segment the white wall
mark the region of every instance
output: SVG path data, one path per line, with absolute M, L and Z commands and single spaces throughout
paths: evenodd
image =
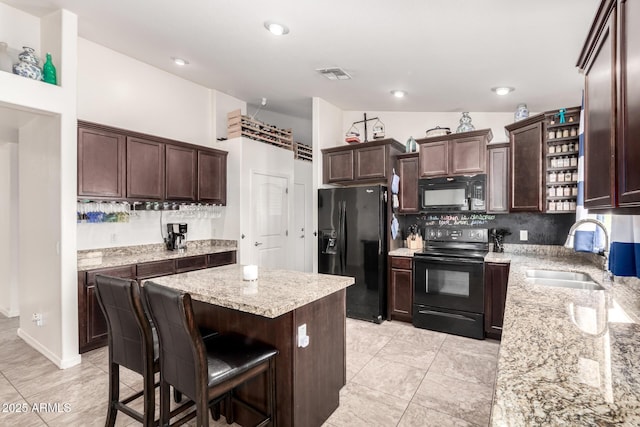
M 0 41 L 5 41 L 8 45 L 8 50 L 17 62 L 17 54 L 21 51 L 23 46 L 31 47 L 35 49 L 38 56 L 45 56 L 40 54 L 40 20 L 36 17 L 0 2 Z
M 317 240 L 313 234 L 314 228 L 313 201 L 316 191 L 313 187 L 313 163 L 308 161 L 298 160 L 294 160 L 294 184 L 303 184 L 306 191 L 305 198 L 305 223 L 304 227 L 305 243 L 305 260 L 304 271 L 309 272 L 313 272 L 313 251 L 316 244 Z M 298 229 L 291 233 L 294 240 L 299 238 Z M 293 216 L 299 213 L 291 211 Z
M 380 111 L 366 111 L 368 118 L 378 117 L 385 124 L 385 137 L 395 139 L 404 144 L 411 135 L 416 139 L 426 138 L 426 131 L 437 126 L 450 128 L 454 133 L 459 125 L 461 113 L 457 112 L 402 112 Z M 492 142 L 508 142 L 504 126 L 514 122 L 514 114 L 510 112 L 498 113 L 476 112 L 469 113 L 476 130 L 491 128 L 493 135 Z M 344 144 L 344 135 L 354 122 L 363 120 L 364 111 L 344 111 L 341 135 L 338 146 Z M 369 141 L 373 140 L 371 128 L 376 121 L 369 121 L 368 126 Z M 364 128 L 362 123 L 358 125 L 361 135 L 360 139 L 364 141 Z
M 219 91 L 211 91 L 213 92 L 212 96 L 214 108 L 213 124 L 212 129 L 215 130 L 214 134 L 216 140 L 222 138 L 227 139 L 227 114 L 238 109 L 241 109 L 241 114 L 246 115 L 247 106 L 246 102 L 243 101 Z
M 4 206 L 0 210 L 0 235 L 4 236 L 0 241 L 0 269 L 3 273 L 0 279 L 0 313 L 8 317 L 19 316 L 18 252 L 19 248 L 18 193 L 18 148 L 16 143 L 0 143 L 0 206 Z

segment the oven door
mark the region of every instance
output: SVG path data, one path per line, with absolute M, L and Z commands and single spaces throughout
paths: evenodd
M 414 257 L 414 304 L 474 313 L 484 313 L 484 260 L 480 258 L 464 258 L 440 256 L 426 256 L 422 255 Z

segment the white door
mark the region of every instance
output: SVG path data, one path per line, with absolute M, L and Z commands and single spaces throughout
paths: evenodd
M 305 192 L 306 188 L 305 184 L 295 183 L 294 188 L 293 218 L 292 233 L 292 252 L 292 264 L 291 268 L 298 271 L 306 271 L 305 264 L 307 255 L 306 250 L 306 233 L 305 226 L 307 214 L 306 213 Z
M 288 233 L 287 229 L 288 219 L 288 178 L 286 177 L 253 172 L 252 177 L 252 199 L 254 207 L 252 211 L 253 234 L 254 240 L 252 244 L 255 251 L 253 259 L 257 260 L 257 265 L 274 268 L 287 268 L 287 247 Z

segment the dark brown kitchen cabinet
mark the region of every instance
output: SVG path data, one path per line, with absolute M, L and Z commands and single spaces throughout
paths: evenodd
M 203 202 L 226 205 L 227 185 L 227 159 L 228 153 L 220 150 L 208 149 L 210 150 L 198 150 L 198 171 L 197 175 L 198 189 L 198 200 Z
M 592 210 L 611 210 L 622 213 L 637 213 L 640 206 L 640 175 L 636 172 L 640 159 L 640 146 L 637 142 L 640 137 L 640 95 L 640 67 L 636 66 L 640 58 L 640 4 L 626 0 L 602 0 L 582 50 L 577 64 L 585 75 L 584 118 L 584 193 L 584 206 Z
M 127 198 L 146 200 L 163 200 L 165 191 L 165 144 L 161 142 L 148 140 L 135 137 L 127 137 Z
M 417 142 L 420 146 L 419 155 L 419 167 L 420 177 L 425 178 L 460 175 L 470 175 L 486 172 L 486 146 L 493 137 L 491 129 L 485 129 L 461 133 L 419 139 Z
M 136 276 L 139 281 L 143 279 L 147 279 L 173 274 L 175 273 L 175 263 L 173 259 L 168 260 L 164 260 L 154 261 L 138 264 L 136 266 Z
M 501 143 L 497 144 L 487 144 L 487 213 L 508 213 L 509 209 L 509 143 Z
M 501 338 L 507 289 L 510 264 L 506 263 L 485 263 L 485 333 L 487 337 L 497 339 Z
M 214 267 L 226 265 L 235 264 L 236 262 L 236 251 L 228 251 L 224 252 L 209 254 L 207 258 L 207 267 Z
M 188 147 L 166 144 L 165 153 L 165 200 L 188 201 L 196 201 L 197 158 L 196 149 Z
M 198 256 L 193 256 L 181 258 L 177 258 L 175 261 L 175 267 L 176 273 L 180 273 L 190 271 L 207 268 L 207 255 L 196 255 Z
M 418 188 L 419 162 L 418 153 L 405 153 L 397 156 L 397 162 L 398 174 L 400 179 L 399 198 L 399 204 L 398 213 L 419 213 L 418 196 Z
M 405 257 L 389 256 L 389 279 L 388 292 L 389 296 L 388 301 L 388 309 L 389 315 L 392 320 L 399 320 L 408 322 L 412 322 L 413 294 L 413 275 L 412 268 L 413 260 L 409 257 Z
M 79 197 L 92 197 L 121 199 L 125 197 L 125 165 L 126 141 L 124 136 L 113 132 L 80 124 L 78 128 L 78 149 L 77 180 Z
M 128 265 L 128 266 L 105 268 L 92 270 L 88 272 L 78 272 L 78 304 L 79 352 L 82 353 L 106 345 L 107 341 L 107 329 L 106 320 L 100 307 L 97 298 L 95 290 L 95 275 L 100 274 L 128 279 L 135 279 L 136 275 L 136 270 L 135 265 Z
M 544 114 L 540 114 L 504 127 L 509 132 L 510 140 L 510 207 L 509 212 L 543 212 L 543 168 L 542 155 Z
M 343 184 L 347 185 L 360 183 L 367 184 L 379 183 L 388 185 L 395 163 L 395 156 L 404 151 L 404 146 L 394 139 L 385 139 L 364 143 L 348 145 L 323 149 L 323 184 Z

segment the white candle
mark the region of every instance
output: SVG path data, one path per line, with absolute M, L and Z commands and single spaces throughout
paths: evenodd
M 258 278 L 258 266 L 256 265 L 247 265 L 243 267 L 243 280 L 250 281 L 259 279 Z

